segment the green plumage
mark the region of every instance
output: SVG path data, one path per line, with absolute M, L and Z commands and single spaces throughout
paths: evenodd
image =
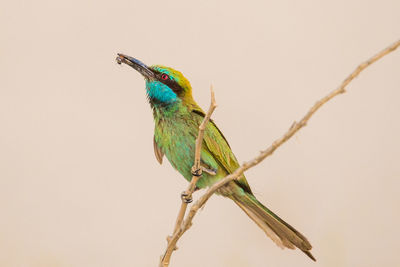
M 193 99 L 189 81 L 178 71 L 164 66 L 156 66 L 148 67 L 136 59 L 123 55 L 119 55 L 119 61 L 130 65 L 140 72 L 146 79 L 146 90 L 153 112 L 155 124 L 154 137 L 154 151 L 157 159 L 161 164 L 164 154 L 175 169 L 179 171 L 189 182 L 192 178 L 191 169 L 194 163 L 195 143 L 198 133 L 198 128 L 204 117 L 204 113 Z M 219 190 L 218 194 L 231 199 L 280 247 L 293 249 L 297 247 L 314 260 L 310 252 L 311 245 L 304 236 L 259 202 L 252 193 L 244 175 L 240 179 L 231 182 Z M 238 162 L 225 138 L 214 122 L 210 121 L 207 125 L 204 134 L 201 155 L 201 166 L 212 171 L 203 173 L 202 177 L 197 184 L 197 188 L 206 188 L 236 170 L 239 166 Z
M 198 107 L 187 107 L 182 102 L 178 102 L 176 111 L 167 115 L 164 111 L 160 110 L 160 107 L 154 107 L 154 118 L 155 122 L 154 139 L 156 145 L 168 159 L 173 167 L 179 171 L 189 182 L 192 178 L 191 169 L 194 163 L 195 147 L 195 143 L 198 133 L 198 128 L 204 117 L 203 111 Z M 197 185 L 200 189 L 211 185 L 239 167 L 238 163 L 227 142 L 212 120 L 205 129 L 201 154 L 201 162 L 205 167 L 216 171 L 216 175 L 212 175 L 204 172 Z M 244 177 L 238 181 L 246 191 L 251 192 L 250 188 Z

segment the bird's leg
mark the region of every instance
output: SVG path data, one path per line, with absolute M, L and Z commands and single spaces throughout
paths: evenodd
M 201 166 L 202 171 L 207 173 L 208 174 L 213 176 L 216 175 L 216 170 L 204 167 L 205 166 Z
M 193 201 L 192 197 L 192 193 L 189 191 L 183 191 L 181 194 L 181 198 L 183 202 L 187 203 L 191 203 Z M 193 176 L 200 178 L 202 175 L 202 168 L 196 169 L 194 165 L 191 170 L 192 177 Z M 197 187 L 197 185 L 194 190 L 195 191 Z

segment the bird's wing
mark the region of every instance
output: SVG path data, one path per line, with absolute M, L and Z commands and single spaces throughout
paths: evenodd
M 228 173 L 232 173 L 240 166 L 228 143 L 222 132 L 218 128 L 214 122 L 211 119 L 206 128 L 204 135 L 204 142 L 207 148 L 213 156 L 226 171 Z M 236 181 L 246 192 L 252 193 L 250 187 L 244 175 Z M 205 116 L 204 112 L 199 109 L 194 109 L 191 111 L 199 116 L 199 124 Z
M 157 160 L 161 165 L 162 163 L 164 154 L 161 150 L 161 149 L 157 144 L 155 139 L 153 136 L 153 142 L 154 152 Z

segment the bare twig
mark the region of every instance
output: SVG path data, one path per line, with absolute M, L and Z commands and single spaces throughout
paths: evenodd
M 182 193 L 182 201 L 181 205 L 180 210 L 177 217 L 174 229 L 173 236 L 168 236 L 167 239 L 168 243 L 167 248 L 163 256 L 161 255 L 160 266 L 164 267 L 169 265 L 170 260 L 173 250 L 177 249 L 176 243 L 179 238 L 177 238 L 177 234 L 180 230 L 184 216 L 186 212 L 187 206 L 191 201 L 193 193 L 196 187 L 197 181 L 202 177 L 201 158 L 200 159 L 203 139 L 204 133 L 206 126 L 210 119 L 212 114 L 217 106 L 216 104 L 214 91 L 212 85 L 210 89 L 211 93 L 211 101 L 209 109 L 207 113 L 199 127 L 199 131 L 198 135 L 196 139 L 195 156 L 194 164 L 192 170 L 195 175 L 192 176 L 192 179 L 186 191 Z
M 193 204 L 181 226 L 177 228 L 173 236 L 169 241 L 169 246 L 166 253 L 170 251 L 167 264 L 161 266 L 168 266 L 169 260 L 175 245 L 181 236 L 191 227 L 193 218 L 194 218 L 200 208 L 204 206 L 208 199 L 219 189 L 229 182 L 239 178 L 246 170 L 258 164 L 273 153 L 275 150 L 288 140 L 303 127 L 307 125 L 308 121 L 319 108 L 337 95 L 342 94 L 346 92 L 345 87 L 366 68 L 378 60 L 396 49 L 400 46 L 400 40 L 399 40 L 393 44 L 361 64 L 343 81 L 339 87 L 315 103 L 303 117 L 299 122 L 294 122 L 284 135 L 275 141 L 266 149 L 260 152 L 260 154 L 252 160 L 244 163 L 235 171 L 214 184 Z

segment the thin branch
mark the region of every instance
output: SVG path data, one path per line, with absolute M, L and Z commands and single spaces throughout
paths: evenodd
M 183 223 L 182 230 L 185 231 L 191 226 L 191 222 L 196 213 L 217 190 L 229 182 L 238 178 L 248 169 L 258 164 L 273 153 L 276 149 L 292 137 L 297 132 L 306 125 L 311 116 L 323 105 L 336 96 L 346 92 L 345 88 L 352 80 L 358 76 L 360 72 L 384 56 L 393 51 L 400 46 L 400 40 L 393 44 L 359 65 L 342 83 L 339 87 L 315 103 L 302 119 L 298 123 L 294 122 L 287 132 L 280 138 L 276 140 L 266 149 L 260 152 L 258 156 L 252 160 L 244 163 L 234 172 L 212 185 L 206 192 L 191 208 L 187 217 Z
M 200 208 L 203 207 L 210 197 L 218 190 L 229 182 L 239 178 L 246 170 L 258 164 L 273 153 L 275 150 L 288 140 L 303 127 L 307 125 L 308 121 L 319 108 L 337 95 L 342 94 L 346 92 L 345 87 L 366 68 L 378 60 L 396 49 L 400 46 L 400 40 L 399 40 L 393 44 L 361 64 L 343 81 L 339 87 L 315 103 L 303 117 L 299 122 L 294 122 L 288 130 L 283 136 L 276 140 L 266 149 L 260 152 L 260 154 L 252 160 L 244 163 L 235 171 L 214 184 L 193 204 L 186 218 L 171 238 L 169 243 L 174 244 L 170 251 L 169 257 L 171 256 L 174 246 L 182 235 L 191 227 L 193 218 L 194 218 Z M 162 266 L 168 266 L 169 259 L 168 257 L 168 264 Z
M 204 132 L 213 112 L 217 106 L 216 104 L 214 91 L 212 86 L 210 87 L 211 95 L 211 101 L 209 109 L 207 113 L 199 127 L 199 131 L 198 135 L 196 139 L 195 154 L 195 158 L 193 168 L 192 166 L 192 171 L 195 175 L 192 176 L 192 179 L 186 191 L 182 193 L 182 201 L 181 205 L 180 210 L 177 217 L 174 229 L 173 236 L 168 236 L 167 239 L 168 243 L 167 248 L 165 252 L 161 257 L 160 262 L 160 266 L 164 267 L 169 265 L 171 255 L 173 251 L 177 249 L 176 244 L 178 238 L 176 238 L 177 234 L 181 228 L 184 216 L 186 212 L 187 206 L 192 200 L 192 195 L 196 187 L 197 181 L 202 177 L 201 158 L 200 159 Z

